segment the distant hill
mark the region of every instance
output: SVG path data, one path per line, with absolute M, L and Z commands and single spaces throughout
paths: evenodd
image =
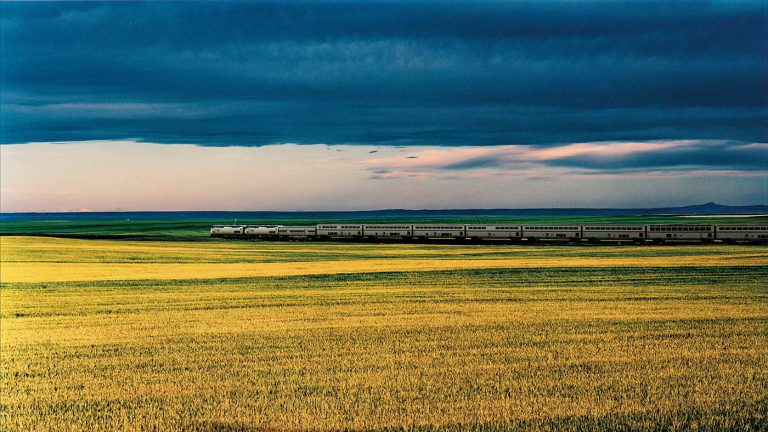
M 768 205 L 732 206 L 722 205 L 711 202 L 705 204 L 677 207 L 634 209 L 551 208 L 546 209 L 477 209 L 411 210 L 397 209 L 362 211 L 322 211 L 300 212 L 264 211 L 190 211 L 108 212 L 0 213 L 0 222 L 49 221 L 98 221 L 121 220 L 202 220 L 269 219 L 310 219 L 321 220 L 362 219 L 384 219 L 474 216 L 631 216 L 658 215 L 734 215 L 753 214 L 768 215 Z
M 664 214 L 683 215 L 727 215 L 750 214 L 768 214 L 768 205 L 734 206 L 722 205 L 710 202 L 705 204 L 677 207 L 660 208 L 639 210 L 634 210 L 644 212 L 641 214 L 652 215 Z

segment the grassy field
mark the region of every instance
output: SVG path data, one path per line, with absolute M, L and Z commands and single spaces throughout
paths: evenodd
M 3 431 L 54 430 L 185 430 L 215 431 L 290 430 L 581 430 L 598 429 L 653 430 L 766 430 L 768 417 L 768 247 L 711 245 L 640 247 L 491 246 L 94 240 L 0 236 L 0 374 L 0 425 Z

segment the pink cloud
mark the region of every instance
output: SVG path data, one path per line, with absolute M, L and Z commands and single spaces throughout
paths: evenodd
M 750 144 L 738 145 L 730 148 L 733 150 L 768 150 L 768 143 L 751 143 Z
M 672 150 L 696 150 L 707 151 L 711 148 L 760 150 L 767 148 L 768 144 L 754 143 L 730 147 L 721 141 L 687 140 L 671 140 L 667 141 L 641 141 L 576 143 L 544 148 L 527 145 L 514 145 L 475 147 L 442 147 L 422 149 L 394 156 L 374 157 L 361 161 L 366 170 L 383 172 L 387 175 L 377 174 L 372 178 L 465 178 L 481 178 L 500 175 L 505 176 L 533 177 L 561 175 L 582 175 L 611 177 L 618 176 L 625 178 L 631 176 L 678 177 L 704 175 L 735 175 L 754 176 L 753 172 L 736 170 L 712 169 L 667 170 L 656 167 L 617 170 L 613 171 L 597 168 L 558 167 L 548 162 L 571 158 L 577 158 L 618 160 L 645 153 L 660 153 Z
M 497 161 L 499 166 L 517 165 L 518 168 L 533 168 L 541 162 L 577 156 L 614 157 L 646 152 L 662 151 L 677 147 L 691 146 L 702 142 L 691 140 L 677 140 L 675 141 L 623 142 L 578 143 L 554 147 L 541 148 L 528 145 L 516 145 L 473 147 L 446 147 L 434 148 L 409 153 L 403 156 L 376 157 L 363 161 L 363 165 L 371 169 L 408 170 L 435 169 L 447 169 L 474 161 L 491 160 Z
M 543 149 L 532 149 L 530 152 L 530 158 L 540 160 L 548 160 L 579 156 L 613 157 L 648 152 L 668 150 L 672 148 L 688 146 L 701 143 L 699 141 L 685 140 L 669 141 L 633 142 L 612 142 L 590 143 L 579 143 L 556 147 L 552 147 Z

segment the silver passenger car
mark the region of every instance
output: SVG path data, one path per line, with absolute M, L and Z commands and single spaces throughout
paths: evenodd
M 617 226 L 599 225 L 586 225 L 582 227 L 582 234 L 583 238 L 591 240 L 644 240 L 646 228 L 645 226 Z
M 523 226 L 523 237 L 534 240 L 539 239 L 555 239 L 562 240 L 581 239 L 581 226 L 569 225 L 531 225 L 529 226 Z
M 465 225 L 438 224 L 433 225 L 413 225 L 413 237 L 420 238 L 465 238 Z
M 675 241 L 694 240 L 705 241 L 714 240 L 714 226 L 710 225 L 694 225 L 674 224 L 672 225 L 650 225 L 647 229 L 647 237 L 649 240 L 664 241 Z
M 367 237 L 382 238 L 408 238 L 413 236 L 413 226 L 405 224 L 372 224 L 363 226 L 363 235 Z
M 720 225 L 716 227 L 716 238 L 725 241 L 739 241 L 762 242 L 768 242 L 768 225 Z
M 328 224 L 321 224 L 316 226 L 316 233 L 318 237 L 361 237 L 363 234 L 363 225 L 359 224 L 338 224 L 334 225 Z
M 521 237 L 521 226 L 504 225 L 500 226 L 492 225 L 466 225 L 466 237 L 470 239 L 515 239 Z
M 316 236 L 316 226 L 285 226 L 280 228 L 279 236 L 283 237 L 292 238 L 300 238 L 304 239 L 314 237 Z

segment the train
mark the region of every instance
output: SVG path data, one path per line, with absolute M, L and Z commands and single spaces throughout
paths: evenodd
M 345 223 L 341 224 L 320 224 L 309 226 L 260 225 L 214 225 L 209 232 L 211 237 L 226 238 L 277 240 L 310 240 L 403 241 L 450 240 L 454 241 L 521 242 L 532 243 L 542 241 L 580 243 L 629 242 L 638 244 L 651 243 L 695 242 L 700 243 L 722 242 L 733 243 L 768 243 L 768 225 L 735 225 L 672 224 L 650 225 L 566 225 L 558 224 L 536 225 L 494 225 L 449 223 L 435 224 L 374 224 Z

